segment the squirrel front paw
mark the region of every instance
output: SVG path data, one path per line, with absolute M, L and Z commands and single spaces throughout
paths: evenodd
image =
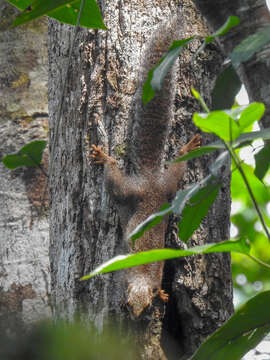
M 93 160 L 95 164 L 104 164 L 110 157 L 104 152 L 100 146 L 97 146 L 93 144 L 91 147 L 92 149 L 92 155 L 90 155 L 91 159 Z
M 169 295 L 167 293 L 166 294 L 164 290 L 159 290 L 159 296 L 160 298 L 164 303 L 168 302 L 169 298 Z
M 195 150 L 200 148 L 202 140 L 202 138 L 200 134 L 196 134 L 186 145 L 184 145 L 180 151 L 180 154 L 183 155 L 188 154 L 190 151 Z

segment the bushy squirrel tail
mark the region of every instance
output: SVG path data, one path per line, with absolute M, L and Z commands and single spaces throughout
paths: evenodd
M 133 163 L 136 172 L 141 173 L 158 170 L 159 169 L 165 142 L 167 135 L 169 123 L 173 115 L 172 111 L 175 95 L 175 72 L 176 66 L 172 66 L 165 78 L 163 82 L 162 88 L 148 104 L 144 105 L 142 102 L 142 89 L 147 77 L 148 73 L 168 50 L 172 42 L 183 37 L 183 32 L 184 22 L 181 14 L 178 15 L 159 25 L 153 36 L 147 44 L 144 52 L 137 91 L 135 95 L 133 104 L 130 134 L 131 138 L 131 147 L 130 151 L 132 164 Z

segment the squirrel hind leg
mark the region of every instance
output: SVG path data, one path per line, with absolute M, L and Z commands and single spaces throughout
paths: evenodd
M 159 297 L 164 303 L 168 302 L 169 297 L 168 294 L 166 294 L 164 290 L 158 289 L 154 289 L 154 292 L 150 285 L 145 283 L 145 284 L 140 283 L 138 284 L 134 283 L 129 285 L 128 290 L 128 297 L 127 302 L 132 311 L 133 314 L 136 318 L 140 316 L 144 310 L 152 305 L 152 300 L 155 296 L 159 296 Z

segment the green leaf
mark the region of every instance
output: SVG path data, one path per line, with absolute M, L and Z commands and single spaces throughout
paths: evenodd
M 203 254 L 221 252 L 228 252 L 232 251 L 239 252 L 243 254 L 249 254 L 250 249 L 249 246 L 243 238 L 239 240 L 233 241 L 230 240 L 212 244 L 207 244 L 200 246 L 193 247 L 185 250 L 163 249 L 158 249 L 142 252 L 134 253 L 136 254 L 119 255 L 97 267 L 90 274 L 83 277 L 80 279 L 83 280 L 90 279 L 96 275 L 115 271 L 123 269 L 141 265 L 154 262 L 187 256 L 199 254 Z
M 216 37 L 224 35 L 232 28 L 238 25 L 240 21 L 238 17 L 236 16 L 230 16 L 222 27 L 221 27 L 211 35 L 205 38 L 205 41 L 207 44 L 214 40 L 215 38 Z
M 79 12 L 81 1 L 79 0 L 44 0 L 24 1 L 19 2 L 15 0 L 9 0 L 10 3 L 15 6 L 22 10 L 28 8 L 29 10 L 26 10 L 16 18 L 12 26 L 13 27 L 20 25 L 42 16 L 47 15 L 60 21 L 67 24 L 76 25 L 77 19 Z M 80 21 L 80 25 L 88 28 L 101 29 L 106 29 L 101 16 L 100 10 L 95 0 L 85 0 L 84 8 L 83 8 Z M 31 7 L 29 9 L 29 4 Z
M 189 185 L 186 189 L 177 191 L 175 198 L 172 203 L 171 210 L 174 214 L 181 214 L 188 201 L 193 198 L 196 194 L 209 186 L 211 190 L 217 186 L 217 181 L 220 176 L 224 172 L 223 167 L 228 163 L 229 153 L 226 151 L 220 154 L 214 162 L 209 168 L 211 174 L 207 176 L 197 183 Z
M 254 140 L 258 139 L 269 140 L 270 138 L 270 128 L 263 129 L 265 130 L 251 132 L 240 134 L 240 136 L 235 139 L 232 144 L 233 148 L 236 149 L 241 147 L 250 145 Z M 225 150 L 226 148 L 223 142 L 219 140 L 216 141 L 201 147 L 198 149 L 191 151 L 191 152 L 168 163 L 175 163 L 193 159 L 201 156 L 208 153 L 212 152 L 216 150 Z
M 209 113 L 195 113 L 193 116 L 193 121 L 195 125 L 205 132 L 209 132 L 215 134 L 225 141 L 229 141 L 234 140 L 239 137 L 241 133 L 248 127 L 256 121 L 260 120 L 263 114 L 265 109 L 264 104 L 255 102 L 251 104 L 237 107 L 230 110 L 218 111 L 213 111 Z
M 209 168 L 210 172 L 214 178 L 218 178 L 223 176 L 225 169 L 225 167 L 230 163 L 228 163 L 230 156 L 229 152 L 227 150 L 223 152 L 215 159 L 215 161 L 214 162 L 210 164 Z
M 166 204 L 163 204 L 159 212 L 155 213 L 151 215 L 144 221 L 137 226 L 128 236 L 128 238 L 131 238 L 133 244 L 135 240 L 143 235 L 144 232 L 148 230 L 162 221 L 163 217 L 164 216 L 170 213 L 171 213 L 172 208 L 170 204 L 164 203 Z
M 268 143 L 255 155 L 256 165 L 256 167 L 254 173 L 257 177 L 258 179 L 262 180 L 267 172 L 269 168 L 270 164 L 270 144 Z
M 163 57 L 161 59 L 157 65 L 149 71 L 147 79 L 143 87 L 143 91 L 142 98 L 144 105 L 153 99 L 155 92 L 161 90 L 163 81 L 167 73 L 171 67 L 178 57 L 181 52 L 184 48 L 194 37 L 191 37 L 186 39 L 181 40 L 177 40 L 173 42 L 166 55 Z
M 192 93 L 195 98 L 196 98 L 199 102 L 202 98 L 200 94 L 196 89 L 192 87 L 191 90 Z
M 268 43 L 270 42 L 270 27 L 269 25 L 264 28 L 264 29 L 253 34 L 244 39 L 239 45 L 235 47 L 233 51 L 229 56 L 231 59 L 232 63 L 234 67 L 239 67 L 240 63 L 244 62 L 248 60 L 257 52 L 261 49 Z
M 187 189 L 177 191 L 176 195 L 172 203 L 172 210 L 174 214 L 181 214 L 187 202 L 199 191 L 200 187 L 200 183 L 195 183 L 190 185 L 186 188 Z
M 239 91 L 241 87 L 241 81 L 238 75 L 232 65 L 228 66 L 218 77 L 216 81 L 215 86 L 212 92 L 212 110 L 226 109 L 231 108 L 235 102 L 235 98 Z
M 192 87 L 191 90 L 191 91 L 193 95 L 198 101 L 201 105 L 203 109 L 206 113 L 210 113 L 210 111 L 206 104 L 204 100 L 198 91 Z M 197 53 L 200 52 L 200 48 L 197 52 Z
M 36 140 L 26 145 L 19 150 L 18 153 L 14 154 L 6 155 L 2 160 L 3 164 L 8 168 L 10 169 L 14 169 L 21 166 L 39 166 L 41 163 L 43 152 L 46 146 L 47 142 L 42 140 Z
M 175 163 L 184 161 L 199 157 L 207 153 L 209 153 L 213 151 L 223 149 L 227 149 L 221 141 L 215 141 L 217 142 L 209 143 L 208 145 L 200 147 L 199 149 L 194 150 L 183 156 L 178 158 L 171 162 L 171 163 Z
M 177 191 L 176 195 L 171 205 L 169 204 L 164 204 L 159 212 L 155 213 L 151 215 L 144 221 L 137 226 L 128 236 L 133 242 L 143 234 L 147 230 L 148 230 L 161 221 L 164 216 L 170 213 L 181 214 L 186 204 L 196 193 L 200 191 L 208 185 L 215 186 L 217 185 L 216 179 L 220 176 L 223 171 L 223 166 L 227 163 L 229 155 L 227 151 L 225 151 L 221 154 L 220 154 L 213 164 L 209 167 L 211 174 L 203 179 L 198 183 L 192 184 L 185 189 Z
M 152 100 L 155 94 L 155 89 L 154 91 L 151 85 L 151 82 L 153 77 L 154 69 L 156 68 L 153 68 L 149 71 L 146 82 L 144 83 L 143 88 L 142 100 L 144 104 L 146 104 Z
M 233 27 L 234 27 L 239 24 L 239 18 L 236 16 L 230 16 L 227 20 L 225 24 L 211 35 L 205 38 L 203 43 L 196 52 L 195 57 L 197 57 L 200 52 L 204 49 L 206 45 L 213 41 L 216 37 L 224 35 Z
M 210 206 L 212 205 L 216 198 L 221 185 L 210 184 L 204 188 L 199 191 L 189 202 L 185 207 L 182 214 L 182 219 L 179 224 L 179 236 L 182 241 L 186 242 L 190 238 L 193 233 L 198 227 L 208 211 Z
M 270 311 L 268 311 L 270 304 L 270 291 L 266 291 L 257 295 L 247 302 L 221 327 L 203 343 L 191 359 L 194 360 L 219 360 L 230 359 L 237 360 L 242 358 L 244 354 L 257 345 L 270 331 Z
M 175 198 L 172 203 L 172 205 L 168 204 L 164 204 L 159 212 L 153 214 L 149 216 L 146 220 L 141 223 L 129 234 L 128 233 L 128 238 L 131 238 L 132 242 L 133 242 L 138 238 L 142 236 L 144 232 L 148 230 L 163 220 L 163 216 L 167 215 L 173 212 L 177 214 L 181 213 L 187 201 L 200 190 L 201 183 L 193 184 L 183 190 L 177 191 Z
M 240 135 L 240 131 L 238 126 L 234 119 L 226 112 L 222 111 L 214 111 L 208 114 L 202 113 L 201 114 L 195 113 L 193 116 L 193 121 L 197 127 L 199 127 L 202 131 L 207 132 L 214 133 L 222 139 L 228 141 L 234 140 Z
M 32 0 L 18 0 L 20 1 L 12 0 L 7 0 L 10 4 L 14 6 L 20 10 L 24 10 L 28 8 L 31 4 L 34 1 Z
M 241 132 L 251 125 L 256 121 L 259 121 L 263 115 L 265 110 L 265 108 L 264 104 L 254 102 L 249 105 L 243 110 L 241 114 L 238 123 L 239 121 L 240 130 Z
M 236 148 L 241 146 L 241 144 L 247 143 L 247 144 L 257 139 L 269 140 L 270 138 L 270 128 L 265 128 L 265 129 L 258 131 L 250 132 L 241 134 L 233 143 L 233 147 Z
M 255 194 L 256 202 L 263 205 L 269 201 L 270 192 L 268 188 L 264 186 L 262 182 L 254 175 L 254 169 L 250 166 L 242 162 L 241 166 L 252 190 L 253 194 Z M 250 197 L 246 195 L 248 194 L 246 188 L 245 184 L 241 175 L 238 170 L 232 171 L 231 184 L 231 195 L 236 199 L 242 200 L 244 204 L 249 205 L 251 208 L 252 204 Z
M 172 203 L 172 205 L 168 204 L 164 204 L 159 212 L 155 213 L 151 215 L 144 221 L 137 226 L 128 236 L 132 240 L 133 244 L 135 240 L 142 236 L 144 232 L 161 222 L 164 216 L 169 214 L 173 212 L 176 214 L 181 213 L 186 203 L 200 188 L 200 183 L 196 184 L 193 184 L 184 190 L 178 191 L 175 198 Z

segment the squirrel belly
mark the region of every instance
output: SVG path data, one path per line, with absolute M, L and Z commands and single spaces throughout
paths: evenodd
M 185 167 L 185 162 L 172 163 L 166 173 L 154 174 L 154 177 L 146 178 L 142 181 L 134 181 L 134 177 L 128 176 L 122 173 L 117 164 L 116 160 L 104 153 L 100 147 L 92 145 L 92 157 L 97 164 L 104 164 L 105 172 L 106 187 L 114 200 L 119 212 L 121 224 L 124 231 L 125 235 L 129 234 L 134 228 L 151 214 L 159 210 L 161 205 L 168 200 L 169 196 L 174 195 L 177 189 L 178 180 L 182 177 Z M 164 262 L 156 262 L 129 269 L 127 273 L 128 289 L 127 301 L 131 308 L 134 315 L 138 317 L 146 307 L 151 306 L 153 297 L 159 292 L 161 299 L 166 302 L 168 299 L 167 295 L 161 290 L 162 277 Z M 131 252 L 146 251 L 152 249 L 163 248 L 165 239 L 166 223 L 163 221 L 147 231 L 141 237 L 136 240 L 134 248 L 131 247 Z M 179 150 L 178 156 L 182 156 L 193 150 L 199 148 L 201 141 L 201 135 L 195 135 L 189 142 Z
M 161 292 L 163 273 L 164 261 L 161 261 L 134 267 L 127 270 L 127 275 L 126 277 L 128 285 L 127 296 L 127 302 L 135 317 L 140 316 L 144 309 L 152 305 L 152 299 Z M 155 249 L 164 249 L 165 233 L 167 225 L 164 220 L 162 222 L 147 231 L 139 238 L 135 241 L 134 248 L 131 249 L 131 252 L 145 251 Z M 146 198 L 142 200 L 142 203 L 138 205 L 138 211 L 127 226 L 128 233 L 133 230 L 141 222 L 146 219 L 143 215 L 142 218 L 144 220 L 139 220 L 140 215 L 142 215 L 145 206 L 154 205 L 152 210 L 147 216 L 159 210 L 161 206 L 165 201 L 165 197 L 163 201 L 163 196 L 159 196 L 159 202 L 153 203 L 150 202 L 149 193 L 147 193 Z M 163 189 L 159 189 L 159 195 L 162 195 Z
M 152 303 L 153 293 L 151 284 L 147 283 L 147 280 L 143 277 L 141 278 L 140 277 L 133 279 L 133 280 L 128 287 L 128 291 L 127 302 L 132 309 L 133 313 L 135 317 L 139 317 L 141 313 L 142 313 L 144 309 L 152 305 Z

